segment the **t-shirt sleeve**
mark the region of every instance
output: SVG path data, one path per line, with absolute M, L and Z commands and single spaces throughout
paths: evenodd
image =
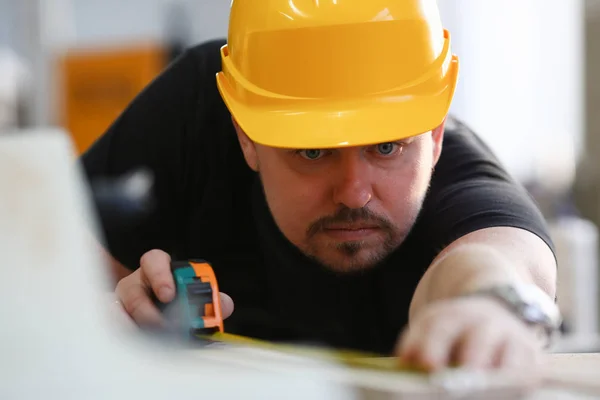
M 434 255 L 460 237 L 480 229 L 503 226 L 520 228 L 533 233 L 542 239 L 554 252 L 554 247 L 544 218 L 533 199 L 521 184 L 512 178 L 487 145 L 464 125 L 450 118 L 444 140 L 442 153 L 433 175 L 429 193 L 424 204 L 419 226 L 420 234 L 427 238 L 429 242 L 434 244 Z
M 120 177 L 139 169 L 149 171 L 153 177 L 152 199 L 153 209 L 151 213 L 128 225 L 106 220 L 100 220 L 103 236 L 102 241 L 112 255 L 127 267 L 133 269 L 138 267 L 140 256 L 149 250 L 157 248 L 168 252 L 177 240 L 177 221 L 182 220 L 180 203 L 184 197 L 182 180 L 189 177 L 181 171 L 190 171 L 201 176 L 203 169 L 202 147 L 199 143 L 199 127 L 205 110 L 202 90 L 209 73 L 203 73 L 202 54 L 209 52 L 201 49 L 190 49 L 173 62 L 136 97 L 108 129 L 80 158 L 84 171 L 91 184 L 99 179 Z M 190 147 L 196 148 L 192 157 Z M 193 168 L 188 169 L 189 163 L 194 163 Z M 205 47 L 216 46 L 210 42 Z M 199 183 L 202 178 L 195 178 Z

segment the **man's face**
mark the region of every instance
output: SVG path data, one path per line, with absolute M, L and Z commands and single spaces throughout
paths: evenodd
M 443 131 L 443 126 L 431 132 L 396 142 L 385 143 L 369 146 L 338 149 L 291 150 L 268 147 L 253 143 L 236 125 L 240 142 L 249 166 L 259 172 L 269 208 L 279 228 L 289 241 L 311 258 L 336 272 L 352 272 L 371 268 L 386 257 L 403 242 L 417 218 L 429 185 L 432 170 L 440 154 Z

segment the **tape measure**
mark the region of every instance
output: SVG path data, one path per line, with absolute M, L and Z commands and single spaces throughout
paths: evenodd
M 218 332 L 209 336 L 204 336 L 200 335 L 199 338 L 224 344 L 259 348 L 328 361 L 332 361 L 338 364 L 342 364 L 351 367 L 366 369 L 373 369 L 382 371 L 423 374 L 428 374 L 424 369 L 404 363 L 395 357 L 383 357 L 377 354 L 348 350 L 340 350 L 304 345 L 274 343 L 226 333 Z
M 176 261 L 171 263 L 171 270 L 175 283 L 177 295 L 173 305 L 176 309 L 176 322 L 179 330 L 183 336 L 192 340 L 198 339 L 207 343 L 215 343 L 236 346 L 246 346 L 272 350 L 292 354 L 328 360 L 354 367 L 391 371 L 421 373 L 426 373 L 423 369 L 403 363 L 394 357 L 382 357 L 378 355 L 355 351 L 345 350 L 337 350 L 312 346 L 274 343 L 226 333 L 224 331 L 218 283 L 211 265 L 206 260 L 191 260 L 189 261 Z
M 172 325 L 177 327 L 177 329 L 184 338 L 193 338 L 199 335 L 205 336 L 224 331 L 219 288 L 214 272 L 210 264 L 204 260 L 192 260 L 188 261 L 177 261 L 171 262 L 171 272 L 175 283 L 176 293 L 176 298 L 169 304 L 160 303 L 154 296 L 155 303 Z

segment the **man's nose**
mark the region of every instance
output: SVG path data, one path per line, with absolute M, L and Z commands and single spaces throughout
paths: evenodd
M 373 196 L 370 175 L 370 167 L 367 161 L 359 155 L 352 154 L 345 157 L 341 157 L 338 167 L 338 173 L 333 175 L 334 181 L 333 199 L 336 204 L 343 205 L 351 209 L 359 209 L 365 207 L 369 202 Z

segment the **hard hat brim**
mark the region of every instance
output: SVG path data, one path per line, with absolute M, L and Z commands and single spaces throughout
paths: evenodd
M 319 149 L 369 145 L 400 140 L 430 131 L 441 125 L 448 114 L 456 86 L 458 67 L 458 60 L 454 58 L 442 86 L 437 91 L 415 95 L 388 95 L 358 100 L 321 101 L 299 102 L 296 107 L 276 107 L 272 105 L 251 105 L 239 100 L 222 72 L 217 74 L 217 85 L 224 102 L 240 127 L 253 142 L 270 147 L 298 149 Z

